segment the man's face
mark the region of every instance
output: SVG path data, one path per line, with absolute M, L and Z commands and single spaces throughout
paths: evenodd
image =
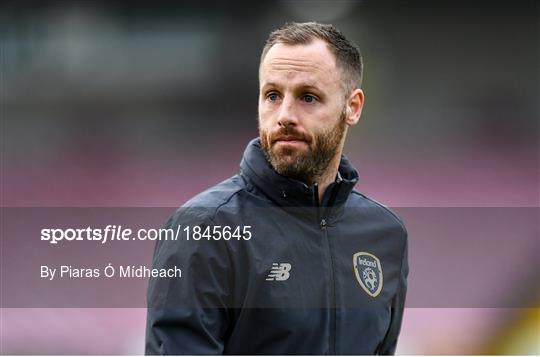
M 341 70 L 337 67 L 335 59 L 324 41 L 318 39 L 307 45 L 297 45 L 291 46 L 278 43 L 271 47 L 260 66 L 259 77 L 260 81 L 259 104 L 259 130 L 262 147 L 274 169 L 282 175 L 298 179 L 310 184 L 324 173 L 333 159 L 339 160 L 343 145 L 347 125 L 345 119 L 345 94 L 342 87 Z

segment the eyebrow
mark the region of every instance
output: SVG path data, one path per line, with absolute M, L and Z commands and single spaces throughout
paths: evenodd
M 322 92 L 322 89 L 319 87 L 313 82 L 303 82 L 305 83 L 301 83 L 295 87 L 298 87 L 303 89 L 307 89 L 314 90 L 320 92 Z M 262 89 L 266 88 L 267 87 L 280 87 L 281 85 L 275 82 L 267 82 L 263 85 Z

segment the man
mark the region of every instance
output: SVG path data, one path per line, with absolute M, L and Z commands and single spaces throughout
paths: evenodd
M 154 255 L 154 268 L 165 268 L 180 264 L 184 275 L 179 279 L 153 278 L 149 285 L 146 354 L 393 354 L 401 325 L 408 273 L 406 231 L 400 220 L 386 208 L 353 190 L 359 176 L 342 152 L 348 128 L 358 122 L 364 101 L 361 85 L 362 64 L 359 52 L 334 26 L 312 23 L 289 23 L 270 34 L 262 53 L 259 74 L 259 137 L 248 144 L 241 162 L 239 174 L 194 197 L 173 215 L 166 226 L 182 231 L 184 235 L 177 241 L 159 241 Z

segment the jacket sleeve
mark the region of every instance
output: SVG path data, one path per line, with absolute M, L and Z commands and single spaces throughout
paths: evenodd
M 223 354 L 226 337 L 231 325 L 228 314 L 228 300 L 230 296 L 230 268 L 228 252 L 224 242 L 204 239 L 194 240 L 192 234 L 189 240 L 183 229 L 188 226 L 191 231 L 195 226 L 212 228 L 213 224 L 206 213 L 181 209 L 167 222 L 166 227 L 175 230 L 180 226 L 180 235 L 177 240 L 158 240 L 154 251 L 153 268 L 166 269 L 177 267 L 182 270 L 182 278 L 150 278 L 147 297 L 148 302 L 145 351 L 146 355 L 185 354 Z
M 401 328 L 405 306 L 406 295 L 407 291 L 407 281 L 409 269 L 408 262 L 408 255 L 407 232 L 404 228 L 404 247 L 402 257 L 399 288 L 397 293 L 392 302 L 391 313 L 391 320 L 389 328 L 385 337 L 379 348 L 378 353 L 380 355 L 393 355 L 395 354 L 398 338 Z

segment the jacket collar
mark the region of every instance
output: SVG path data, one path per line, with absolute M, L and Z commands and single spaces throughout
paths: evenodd
M 246 148 L 240 166 L 241 169 L 240 174 L 245 177 L 260 190 L 279 206 L 288 207 L 313 207 L 318 205 L 318 194 L 316 185 L 309 186 L 302 182 L 278 174 L 272 167 L 262 150 L 259 137 L 251 141 Z M 338 177 L 335 182 L 329 185 L 320 204 L 322 206 L 334 206 L 338 207 L 344 205 L 358 180 L 358 174 L 346 157 L 343 154 L 340 163 Z

